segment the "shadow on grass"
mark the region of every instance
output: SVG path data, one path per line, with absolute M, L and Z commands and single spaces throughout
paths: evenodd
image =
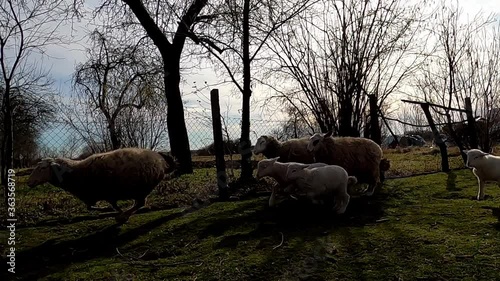
M 374 223 L 383 216 L 383 202 L 387 194 L 379 194 L 369 198 L 364 197 L 352 199 L 345 214 L 337 215 L 321 206 L 312 205 L 308 202 L 291 200 L 283 202 L 278 208 L 271 209 L 266 206 L 267 198 L 244 202 L 239 202 L 237 207 L 222 211 L 218 211 L 218 207 L 212 205 L 214 216 L 200 216 L 171 230 L 178 237 L 195 233 L 199 240 L 212 236 L 223 236 L 221 240 L 215 244 L 213 248 L 237 248 L 239 243 L 252 240 L 257 241 L 257 248 L 265 248 L 274 247 L 281 238 L 280 232 L 284 233 L 288 239 L 297 237 L 301 242 L 293 246 L 296 250 L 309 241 L 314 241 L 319 237 L 333 231 L 342 230 L 342 226 L 361 226 Z M 186 210 L 153 220 L 122 233 L 118 225 L 111 225 L 89 235 L 69 240 L 52 240 L 30 249 L 18 253 L 15 258 L 23 262 L 18 265 L 16 280 L 36 280 L 64 270 L 72 264 L 110 257 L 117 255 L 116 249 L 144 235 L 170 221 L 180 217 L 189 212 Z M 225 231 L 251 223 L 251 232 L 224 236 Z M 149 259 L 157 259 L 163 255 L 147 257 Z M 266 267 L 265 271 L 273 272 Z
M 376 223 L 384 216 L 384 202 L 387 198 L 387 194 L 378 194 L 372 197 L 362 197 L 351 200 L 345 214 L 339 215 L 321 206 L 313 205 L 306 201 L 285 201 L 273 209 L 266 207 L 244 213 L 240 215 L 214 221 L 198 233 L 198 238 L 204 239 L 209 236 L 222 237 L 220 241 L 214 245 L 214 249 L 228 248 L 232 251 L 238 251 L 239 246 L 256 243 L 255 250 L 263 249 L 263 262 L 245 273 L 248 277 L 239 280 L 262 280 L 257 278 L 265 276 L 265 280 L 283 279 L 284 272 L 290 272 L 290 276 L 285 276 L 285 280 L 293 277 L 293 280 L 325 280 L 322 276 L 326 269 L 325 262 L 335 263 L 335 254 L 331 248 L 333 243 L 329 241 L 328 235 L 334 232 L 341 236 L 342 244 L 349 245 L 357 255 L 359 243 L 352 239 L 352 227 L 361 227 Z M 241 233 L 223 235 L 226 231 L 242 229 Z M 273 250 L 280 247 L 280 241 L 285 241 L 286 246 L 277 251 Z M 288 264 L 286 268 L 277 268 L 272 264 Z M 264 249 L 274 249 L 268 251 Z
M 451 171 L 447 173 L 447 179 L 446 184 L 447 188 L 445 188 L 449 191 L 459 191 L 462 189 L 457 188 L 456 185 L 456 178 L 457 178 L 456 174 L 452 171 Z
M 71 240 L 58 241 L 50 240 L 38 246 L 21 252 L 17 254 L 16 259 L 22 261 L 19 266 L 18 270 L 19 274 L 16 276 L 18 280 L 36 280 L 53 273 L 62 271 L 65 267 L 74 263 L 83 262 L 100 257 L 109 257 L 116 254 L 116 248 L 129 242 L 169 221 L 181 216 L 186 212 L 178 212 L 146 223 L 128 231 L 120 235 L 120 228 L 118 224 L 111 225 L 101 230 L 86 236 Z
M 88 212 L 91 214 L 78 216 L 70 218 L 61 218 L 45 220 L 40 221 L 32 225 L 23 225 L 17 228 L 19 229 L 31 227 L 39 227 L 54 226 L 67 225 L 85 221 L 99 220 L 100 219 L 114 217 L 118 214 L 114 209 L 110 207 L 106 207 L 99 211 L 92 211 L 98 214 L 92 214 L 92 212 Z M 158 207 L 154 206 L 144 207 L 138 210 L 135 214 L 139 214 L 148 213 L 156 211 L 173 209 L 179 206 L 172 204 L 166 206 Z M 130 207 L 122 209 L 125 210 Z
M 289 200 L 283 202 L 275 208 L 264 208 L 245 213 L 241 216 L 234 216 L 214 221 L 201 231 L 198 236 L 201 240 L 209 236 L 222 236 L 226 231 L 242 227 L 247 224 L 256 224 L 255 229 L 248 233 L 225 236 L 214 248 L 226 247 L 235 248 L 241 240 L 241 242 L 257 239 L 265 239 L 279 232 L 285 232 L 289 235 L 303 235 L 305 230 L 308 236 L 315 236 L 320 235 L 335 228 L 346 226 L 365 226 L 363 225 L 374 223 L 383 216 L 382 202 L 385 195 L 380 194 L 375 197 L 368 198 L 363 197 L 352 199 L 345 214 L 339 215 L 323 206 L 314 205 L 304 200 Z M 261 243 L 266 243 L 266 241 L 261 240 Z
M 500 208 L 496 207 L 484 206 L 481 208 L 490 210 L 492 211 L 492 215 L 496 217 L 497 218 L 497 222 L 494 225 L 495 229 L 499 231 L 500 231 Z

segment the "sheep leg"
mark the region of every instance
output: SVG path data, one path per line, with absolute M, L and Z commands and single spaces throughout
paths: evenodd
M 335 204 L 334 207 L 336 211 L 337 214 L 341 214 L 345 213 L 345 212 L 350 200 L 350 197 L 348 193 L 336 196 Z
M 135 201 L 133 206 L 127 210 L 119 214 L 115 217 L 115 219 L 117 222 L 122 224 L 128 221 L 129 217 L 133 214 L 139 209 L 145 205 L 145 198 L 139 198 L 141 199 L 137 199 L 133 200 Z
M 367 191 L 363 194 L 366 196 L 373 196 L 378 186 L 379 187 L 381 185 L 380 181 L 376 181 L 369 183 Z
M 477 198 L 477 200 L 483 200 L 485 195 L 484 192 L 485 186 L 485 182 L 479 179 L 478 180 L 479 188 Z
M 373 196 L 377 188 L 380 184 L 380 172 L 379 165 L 376 165 L 376 168 L 373 170 L 372 175 L 372 179 L 369 184 L 367 191 L 365 193 L 366 196 Z

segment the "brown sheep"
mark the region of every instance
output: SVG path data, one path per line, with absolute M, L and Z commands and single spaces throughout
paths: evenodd
M 308 146 L 308 150 L 314 153 L 315 161 L 325 163 L 331 165 L 337 165 L 342 167 L 347 171 L 349 175 L 357 177 L 358 183 L 364 183 L 370 185 L 365 195 L 372 196 L 375 190 L 381 183 L 381 174 L 390 168 L 390 161 L 382 158 L 383 154 L 382 150 L 378 144 L 371 140 L 366 138 L 350 137 L 344 137 L 332 138 L 332 131 L 325 134 L 315 133 L 310 139 Z
M 174 159 L 169 154 L 156 152 L 147 149 L 131 148 L 125 148 L 92 155 L 82 160 L 74 160 L 62 158 L 47 158 L 38 163 L 28 180 L 28 186 L 33 187 L 47 182 L 71 193 L 86 204 L 90 211 L 98 201 L 103 200 L 108 202 L 119 212 L 115 220 L 121 223 L 125 223 L 132 214 L 145 205 L 146 198 L 157 184 L 169 174 L 175 170 L 176 166 Z M 118 200 L 131 200 L 135 201 L 131 208 L 123 212 L 117 205 Z
M 254 148 L 253 153 L 256 154 L 262 153 L 265 157 L 269 159 L 279 157 L 278 161 L 283 163 L 290 162 L 295 162 L 309 164 L 314 163 L 314 155 L 307 150 L 307 146 L 309 141 L 309 137 L 305 137 L 297 139 L 291 139 L 287 141 L 281 142 L 270 136 L 262 135 L 264 136 L 259 137 Z

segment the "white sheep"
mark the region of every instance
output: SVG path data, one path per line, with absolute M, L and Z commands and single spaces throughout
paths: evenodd
M 132 214 L 145 205 L 146 198 L 156 185 L 174 170 L 176 166 L 174 159 L 170 155 L 145 149 L 133 148 L 125 148 L 92 155 L 82 160 L 74 160 L 63 158 L 47 158 L 38 163 L 28 180 L 28 186 L 34 187 L 47 182 L 71 193 L 87 205 L 87 209 L 91 210 L 97 201 L 104 200 L 110 203 L 118 213 L 116 220 L 120 223 L 125 223 Z M 117 205 L 117 200 L 135 200 L 133 207 L 123 212 Z
M 261 153 L 268 159 L 272 158 L 279 157 L 279 162 L 285 163 L 288 162 L 295 162 L 308 164 L 310 163 L 314 163 L 314 155 L 307 150 L 307 145 L 309 141 L 309 137 L 305 137 L 297 139 L 292 139 L 282 142 L 278 141 L 273 137 L 264 135 L 259 137 L 253 149 L 253 153 L 257 155 L 257 154 Z
M 276 205 L 276 195 L 282 191 L 284 191 L 289 194 L 293 193 L 294 187 L 292 186 L 294 182 L 290 182 L 286 177 L 287 169 L 290 164 L 294 164 L 296 162 L 284 163 L 278 162 L 278 157 L 269 159 L 265 159 L 258 162 L 257 173 L 257 179 L 267 176 L 271 177 L 276 180 L 277 184 L 272 187 L 272 193 L 269 200 L 269 206 L 272 207 Z M 323 163 L 315 163 L 313 164 L 303 164 L 309 167 L 316 167 L 327 166 Z
M 344 214 L 349 203 L 350 197 L 348 193 L 348 189 L 358 182 L 356 178 L 357 177 L 349 176 L 344 168 L 336 165 L 330 165 L 311 168 L 305 165 L 299 163 L 295 163 L 288 166 L 286 179 L 294 181 L 299 192 L 311 199 L 313 203 L 329 202 L 333 201 L 334 203 L 333 209 L 339 214 Z
M 500 188 L 500 157 L 482 151 L 478 149 L 472 149 L 463 151 L 467 156 L 467 160 L 466 167 L 473 168 L 472 171 L 478 180 L 479 188 L 477 198 L 477 200 L 483 200 L 485 195 L 484 192 L 486 182 L 497 182 Z

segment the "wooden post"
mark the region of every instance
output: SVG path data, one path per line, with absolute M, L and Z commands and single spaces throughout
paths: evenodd
M 473 115 L 471 100 L 468 96 L 466 99 L 465 97 L 465 102 L 467 121 L 469 134 L 470 138 L 469 143 L 472 149 L 477 149 L 478 147 L 478 139 L 476 131 L 475 119 Z
M 381 145 L 382 142 L 381 137 L 381 133 L 378 116 L 378 108 L 377 99 L 376 95 L 372 94 L 368 95 L 369 99 L 370 111 L 370 131 L 371 139 L 378 144 Z
M 429 125 L 433 133 L 435 143 L 437 144 L 440 149 L 441 157 L 441 163 L 442 171 L 445 172 L 449 172 L 450 170 L 449 166 L 447 148 L 439 133 L 433 120 L 430 111 L 430 104 L 428 103 L 420 103 L 421 108 L 422 108 L 427 119 Z
M 227 177 L 225 168 L 224 149 L 222 133 L 221 117 L 220 112 L 219 97 L 219 93 L 218 89 L 214 89 L 210 91 L 211 97 L 211 103 L 212 119 L 214 142 L 216 162 L 217 178 L 217 183 L 219 191 L 219 197 L 224 200 L 228 198 L 229 194 L 228 193 Z

